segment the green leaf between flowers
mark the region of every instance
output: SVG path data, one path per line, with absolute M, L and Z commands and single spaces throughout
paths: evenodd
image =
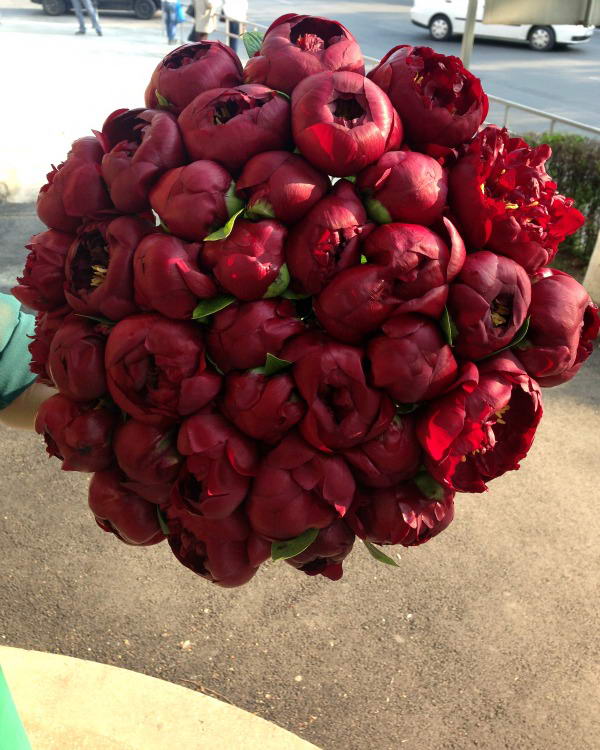
M 272 204 L 265 200 L 260 200 L 247 207 L 245 217 L 251 219 L 275 219 L 276 217 Z
M 261 49 L 264 33 L 259 31 L 250 31 L 242 34 L 242 40 L 246 49 L 247 54 L 250 59 L 252 57 Z
M 454 342 L 458 334 L 458 330 L 451 317 L 447 308 L 445 307 L 440 323 L 442 329 L 448 344 L 453 347 Z
M 288 288 L 283 292 L 281 296 L 286 299 L 293 300 L 304 300 L 309 298 L 312 294 L 307 294 L 297 293 Z
M 216 297 L 201 301 L 194 310 L 191 318 L 204 323 L 206 318 L 218 312 L 235 302 L 235 297 L 226 295 L 221 295 Z
M 287 93 L 280 90 L 275 90 L 275 92 L 288 100 L 292 99 L 291 98 Z
M 271 553 L 272 560 L 289 559 L 301 553 L 309 547 L 314 542 L 320 530 L 311 528 L 306 531 L 295 538 L 291 540 L 272 542 Z
M 395 403 L 396 409 L 396 413 L 400 415 L 410 414 L 415 411 L 419 408 L 420 404 L 418 401 L 414 403 Z
M 366 256 L 361 254 L 360 258 L 360 262 L 361 264 L 365 264 L 368 263 L 368 260 Z
M 170 532 L 166 519 L 160 507 L 158 505 L 156 508 L 158 521 L 161 529 L 162 533 L 168 536 Z
M 218 241 L 227 238 L 233 230 L 236 220 L 244 212 L 244 206 L 231 215 L 231 216 L 225 225 L 216 230 L 203 239 L 206 241 Z
M 441 501 L 444 497 L 444 488 L 427 472 L 421 472 L 415 476 L 413 480 L 414 482 L 422 493 L 424 495 L 431 500 Z
M 155 94 L 158 104 L 160 108 L 168 110 L 172 108 L 172 103 L 167 99 L 156 89 Z
M 387 555 L 379 548 L 370 542 L 363 540 L 365 546 L 373 558 L 379 562 L 396 567 L 400 567 L 392 558 Z
M 280 296 L 287 288 L 290 282 L 290 276 L 287 264 L 284 263 L 281 267 L 277 277 L 268 288 L 266 293 L 263 296 L 264 299 Z
M 268 376 L 275 374 L 291 366 L 294 364 L 290 361 L 276 357 L 269 352 L 266 357 L 264 368 L 264 374 Z
M 511 341 L 508 345 L 480 359 L 484 360 L 494 356 L 506 350 L 510 349 L 514 347 L 518 347 L 524 340 L 528 332 L 530 324 L 530 316 L 528 316 Z

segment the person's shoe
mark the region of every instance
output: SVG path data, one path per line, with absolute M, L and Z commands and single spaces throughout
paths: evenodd
M 175 44 L 177 40 L 174 38 L 172 38 L 168 40 L 168 43 L 171 44 Z
M 86 30 L 84 29 L 80 29 L 74 33 L 76 34 L 74 35 L 82 35 L 86 33 Z
M 96 32 L 98 36 L 103 36 L 101 29 L 97 29 Z

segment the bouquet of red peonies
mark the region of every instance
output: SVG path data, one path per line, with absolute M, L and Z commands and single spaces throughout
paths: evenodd
M 489 103 L 479 81 L 456 59 L 425 47 L 395 46 L 367 76 L 358 43 L 342 24 L 327 19 L 289 14 L 277 19 L 263 36 L 251 31 L 245 38 L 250 58 L 244 69 L 232 49 L 212 40 L 184 45 L 166 55 L 151 76 L 143 107 L 113 111 L 100 130 L 75 142 L 65 161 L 51 171 L 36 204 L 47 230 L 33 237 L 15 296 L 38 313 L 31 363 L 40 380 L 59 389 L 40 409 L 35 427 L 64 470 L 90 472 L 89 505 L 98 525 L 129 545 L 152 545 L 165 539 L 178 561 L 209 581 L 228 587 L 246 584 L 266 559 L 282 559 L 304 573 L 337 579 L 357 536 L 382 563 L 395 564 L 380 546 L 423 544 L 453 521 L 455 492 L 484 492 L 490 480 L 518 467 L 530 448 L 542 413 L 541 388 L 571 380 L 589 355 L 600 325 L 597 309 L 579 282 L 549 266 L 564 238 L 577 230 L 585 219 L 546 173 L 549 146 L 535 147 L 495 126 L 483 126 Z

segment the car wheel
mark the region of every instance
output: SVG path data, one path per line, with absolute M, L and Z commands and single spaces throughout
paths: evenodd
M 529 45 L 533 50 L 540 51 L 548 51 L 553 49 L 556 44 L 556 39 L 554 31 L 551 26 L 534 26 L 530 31 L 528 37 Z
M 136 17 L 143 20 L 147 20 L 152 18 L 155 14 L 156 8 L 152 0 L 135 0 L 133 6 L 133 10 Z
M 66 13 L 67 9 L 67 5 L 65 0 L 42 0 L 42 4 L 43 10 L 47 15 L 52 16 L 57 16 Z
M 444 15 L 437 15 L 432 17 L 429 23 L 429 31 L 431 38 L 437 41 L 444 41 L 449 39 L 452 34 L 452 26 L 449 18 Z

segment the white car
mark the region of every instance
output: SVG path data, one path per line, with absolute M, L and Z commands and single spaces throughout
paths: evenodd
M 476 37 L 525 42 L 533 49 L 539 51 L 547 51 L 560 44 L 578 44 L 590 41 L 594 31 L 594 26 L 572 25 L 513 25 L 485 24 L 481 23 L 485 6 L 485 0 L 478 0 L 475 33 Z M 447 40 L 454 34 L 461 35 L 464 31 L 468 0 L 414 0 L 411 12 L 411 20 L 413 24 L 428 29 L 432 38 L 437 41 Z

